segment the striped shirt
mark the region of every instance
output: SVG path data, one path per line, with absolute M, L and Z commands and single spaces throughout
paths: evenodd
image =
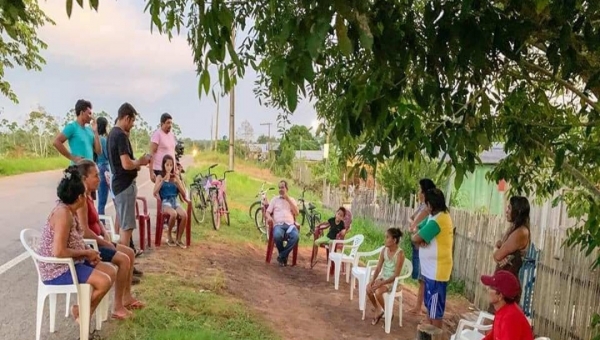
M 443 282 L 449 281 L 453 265 L 453 256 L 452 252 L 453 244 L 453 225 L 449 213 L 445 212 L 440 212 L 434 216 L 430 216 L 421 223 L 418 233 L 421 237 L 428 245 L 419 249 L 419 253 L 421 270 L 421 274 L 428 279 Z

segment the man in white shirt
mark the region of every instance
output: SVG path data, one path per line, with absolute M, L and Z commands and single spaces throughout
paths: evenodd
M 270 203 L 267 209 L 267 220 L 274 225 L 273 235 L 275 244 L 278 250 L 279 254 L 277 259 L 280 266 L 286 266 L 289 254 L 293 249 L 299 240 L 299 234 L 295 224 L 295 218 L 299 212 L 296 202 L 293 198 L 288 195 L 288 183 L 283 179 L 279 184 L 279 196 L 273 198 Z M 288 234 L 287 244 L 284 248 L 283 242 L 286 234 Z

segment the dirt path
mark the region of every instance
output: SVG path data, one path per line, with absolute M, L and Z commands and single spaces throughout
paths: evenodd
M 383 330 L 383 319 L 377 327 L 370 324 L 371 316 L 368 308 L 365 320 L 361 320 L 362 314 L 358 309 L 358 297 L 356 289 L 354 299 L 350 301 L 349 296 L 350 286 L 341 278 L 339 291 L 334 290 L 332 282 L 326 282 L 326 268 L 325 255 L 321 253 L 321 260 L 314 269 L 309 269 L 308 262 L 310 255 L 309 249 L 300 249 L 298 266 L 280 268 L 275 261 L 269 265 L 264 262 L 265 249 L 253 244 L 239 244 L 201 243 L 188 250 L 193 253 L 186 257 L 185 261 L 191 261 L 182 275 L 196 275 L 199 267 L 208 275 L 223 276 L 219 280 L 224 279 L 222 287 L 228 293 L 244 301 L 260 315 L 284 339 L 309 339 L 320 340 L 334 337 L 346 339 L 388 339 L 411 340 L 415 339 L 417 325 L 423 316 L 406 313 L 416 302 L 415 290 L 411 287 L 405 287 L 403 327 L 399 327 L 396 313 L 389 336 Z M 164 272 L 166 262 L 178 262 L 183 254 L 176 249 L 164 247 L 151 257 L 160 257 L 143 264 L 147 271 Z M 465 312 L 469 306 L 463 301 L 453 301 L 447 303 L 446 318 L 455 319 L 458 312 Z M 199 285 L 204 284 L 206 289 L 215 288 L 215 279 L 198 278 Z

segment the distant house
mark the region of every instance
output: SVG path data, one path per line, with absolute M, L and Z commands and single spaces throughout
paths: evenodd
M 257 158 L 263 157 L 263 160 L 268 155 L 269 149 L 270 147 L 270 151 L 277 151 L 279 148 L 279 143 L 277 142 L 273 142 L 269 144 L 265 143 L 252 143 L 248 144 L 250 158 L 255 159 L 259 159 Z
M 301 160 L 311 162 L 319 162 L 323 160 L 324 160 L 324 151 L 322 150 L 296 150 L 295 153 L 294 159 L 297 160 Z

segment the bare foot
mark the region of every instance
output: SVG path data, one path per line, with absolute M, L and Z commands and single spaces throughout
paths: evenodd
M 79 310 L 78 305 L 75 305 L 71 306 L 70 310 L 73 317 L 76 322 L 79 323 Z
M 112 317 L 113 319 L 124 320 L 132 316 L 133 313 L 123 307 L 123 308 L 116 310 L 118 309 L 115 309 L 112 315 Z

